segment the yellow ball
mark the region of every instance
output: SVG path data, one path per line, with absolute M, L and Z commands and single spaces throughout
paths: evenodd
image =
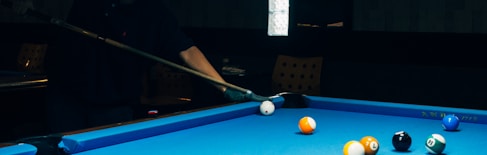
M 314 119 L 312 117 L 306 116 L 302 118 L 301 118 L 298 124 L 298 126 L 300 130 L 303 134 L 309 134 L 313 133 L 316 127 L 316 123 Z
M 363 145 L 358 141 L 354 140 L 350 140 L 352 141 L 348 141 L 344 146 L 343 151 L 344 155 L 363 155 L 365 154 L 365 150 Z

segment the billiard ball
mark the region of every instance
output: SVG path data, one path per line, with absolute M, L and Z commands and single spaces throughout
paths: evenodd
M 274 113 L 275 109 L 275 105 L 270 101 L 263 101 L 260 105 L 260 110 L 261 114 L 266 115 L 270 115 Z
M 359 142 L 355 140 L 351 140 L 346 143 L 343 148 L 343 154 L 346 155 L 364 155 L 365 151 L 364 146 Z
M 305 134 L 309 134 L 313 133 L 316 127 L 316 123 L 314 119 L 312 117 L 306 116 L 304 117 L 302 117 L 299 121 L 298 126 L 301 132 L 301 133 Z
M 377 139 L 375 137 L 371 136 L 364 136 L 360 141 L 360 142 L 364 147 L 365 151 L 365 155 L 373 155 L 377 154 L 377 153 L 379 149 L 379 143 Z
M 425 144 L 426 149 L 432 154 L 441 154 L 444 150 L 446 146 L 446 141 L 444 137 L 442 135 L 438 134 L 431 134 L 431 135 L 427 137 Z
M 399 131 L 395 133 L 392 139 L 392 141 L 394 148 L 398 151 L 408 151 L 409 147 L 411 146 L 412 140 L 412 139 L 408 133 L 404 131 Z
M 151 110 L 147 111 L 147 113 L 149 117 L 154 117 L 152 118 L 158 117 L 158 110 Z
M 459 118 L 455 115 L 454 114 L 450 114 L 445 116 L 444 116 L 442 120 L 442 124 L 443 128 L 447 131 L 452 131 L 457 130 L 458 127 L 460 122 Z

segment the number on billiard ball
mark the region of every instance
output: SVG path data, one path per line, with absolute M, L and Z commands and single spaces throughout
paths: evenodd
M 377 139 L 375 137 L 371 136 L 364 136 L 360 141 L 360 143 L 364 146 L 365 154 L 366 155 L 373 155 L 377 154 L 377 153 L 379 149 L 379 143 Z
M 455 115 L 454 114 L 450 114 L 445 116 L 444 117 L 442 120 L 442 124 L 443 128 L 447 131 L 453 131 L 457 130 L 458 127 L 460 122 L 459 118 Z
M 442 135 L 438 134 L 433 134 L 429 136 L 428 137 L 425 143 L 425 146 L 429 153 L 434 154 L 441 154 L 444 150 L 446 145 L 446 141 L 444 137 Z
M 408 133 L 404 131 L 399 131 L 395 133 L 392 139 L 392 141 L 394 148 L 398 151 L 408 151 L 410 146 L 411 146 L 412 140 L 412 139 Z

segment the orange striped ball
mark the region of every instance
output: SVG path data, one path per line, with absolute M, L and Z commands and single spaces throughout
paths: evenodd
M 316 123 L 314 119 L 312 117 L 306 116 L 302 118 L 301 118 L 298 124 L 298 126 L 300 130 L 303 134 L 312 134 L 314 131 L 316 127 Z

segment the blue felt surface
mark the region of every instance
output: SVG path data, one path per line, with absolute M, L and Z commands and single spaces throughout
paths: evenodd
M 29 144 L 21 143 L 19 144 L 0 148 L 0 155 L 35 155 L 37 152 L 37 148 L 34 146 Z
M 363 136 L 370 135 L 376 137 L 380 143 L 379 155 L 406 154 L 393 151 L 392 136 L 396 131 L 405 130 L 412 136 L 413 142 L 409 154 L 427 154 L 424 143 L 428 135 L 434 133 L 442 134 L 447 140 L 446 154 L 452 155 L 457 154 L 487 154 L 487 150 L 470 148 L 482 148 L 487 145 L 486 138 L 487 124 L 462 123 L 459 132 L 444 132 L 438 120 L 361 113 L 319 109 L 307 108 L 304 109 L 279 109 L 271 116 L 264 116 L 255 114 L 230 120 L 178 131 L 135 141 L 79 153 L 81 155 L 107 154 L 113 152 L 120 154 L 195 154 L 203 155 L 208 154 L 288 154 L 292 155 L 301 154 L 318 154 L 337 155 L 342 154 L 343 145 L 350 140 L 360 140 Z M 311 135 L 300 135 L 297 123 L 302 116 L 311 116 L 317 121 L 317 130 Z
M 248 102 L 244 103 L 238 104 L 196 112 L 159 119 L 121 126 L 100 130 L 77 134 L 64 136 L 59 146 L 69 153 L 75 153 L 102 147 L 153 136 L 203 125 L 239 117 L 245 116 L 256 113 L 259 111 L 260 102 Z M 284 98 L 281 97 L 273 99 L 278 109 L 282 104 Z
M 208 154 L 323 154 L 331 155 L 342 154 L 343 145 L 350 140 L 357 140 L 368 135 L 376 137 L 379 141 L 380 147 L 378 155 L 403 154 L 427 154 L 424 144 L 427 136 L 434 133 L 442 134 L 446 138 L 447 144 L 445 153 L 449 155 L 462 154 L 487 154 L 487 149 L 475 149 L 487 146 L 486 136 L 487 125 L 481 122 L 486 111 L 478 111 L 474 110 L 397 104 L 351 100 L 343 100 L 330 98 L 310 97 L 312 101 L 311 108 L 297 108 L 293 109 L 283 108 L 276 109 L 275 113 L 269 117 L 258 114 L 257 103 L 248 103 L 194 113 L 151 121 L 147 124 L 141 123 L 126 127 L 74 135 L 67 137 L 78 142 L 77 146 L 91 145 L 92 139 L 101 144 L 114 138 L 122 138 L 126 141 L 115 145 L 108 145 L 81 149 L 82 151 L 74 154 L 84 155 L 97 154 L 195 154 L 201 155 Z M 479 116 L 475 122 L 462 122 L 458 131 L 452 132 L 444 131 L 441 126 L 441 122 L 436 118 L 431 119 L 421 116 L 409 114 L 403 110 L 409 110 L 422 112 L 439 111 L 462 112 L 471 116 Z M 412 137 L 413 143 L 409 152 L 403 153 L 394 151 L 392 144 L 392 137 L 395 131 L 406 130 Z M 311 116 L 317 121 L 317 130 L 311 135 L 304 135 L 299 133 L 298 120 L 305 116 Z M 130 142 L 125 136 L 138 136 L 133 134 L 121 134 L 127 131 L 135 131 L 135 133 L 142 133 L 150 130 L 142 130 L 148 126 L 159 126 L 164 123 L 166 126 L 154 129 L 163 131 L 151 131 L 151 136 L 132 138 Z M 184 124 L 201 123 L 197 125 L 173 128 L 170 122 L 180 122 Z M 324 108 L 315 105 L 330 104 Z M 400 114 L 398 117 L 390 114 Z M 107 134 L 115 137 L 106 137 Z M 353 108 L 346 108 L 350 106 L 356 106 Z M 241 110 L 247 108 L 251 111 Z M 353 112 L 358 110 L 366 112 Z M 226 116 L 229 120 L 224 119 Z
M 436 106 L 418 105 L 399 103 L 384 102 L 348 99 L 308 96 L 307 98 L 311 101 L 309 106 L 313 108 L 320 108 L 334 110 L 357 112 L 366 113 L 400 116 L 419 118 L 430 119 L 434 119 L 438 120 L 444 118 L 442 117 L 448 114 L 454 114 L 458 116 L 462 122 L 469 122 L 476 123 L 487 124 L 487 110 L 466 109 L 462 108 L 442 107 Z

